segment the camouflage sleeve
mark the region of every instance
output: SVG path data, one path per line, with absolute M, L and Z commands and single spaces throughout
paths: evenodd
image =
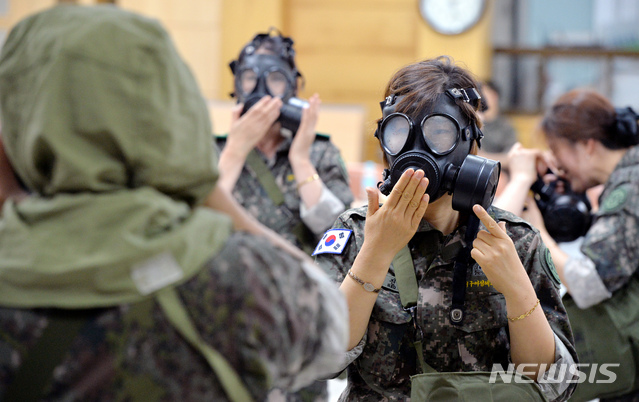
M 330 227 L 335 220 L 346 208 L 344 203 L 340 200 L 324 185 L 322 185 L 322 190 L 319 201 L 311 208 L 306 208 L 303 202 L 300 205 L 300 218 L 311 231 L 318 237 L 327 229 Z
M 359 225 L 353 223 L 349 211 L 339 216 L 333 225 L 331 229 L 345 229 L 352 232 L 343 250 L 338 254 L 318 252 L 315 256 L 316 262 L 328 276 L 338 284 L 342 283 L 348 271 L 352 265 L 363 243 L 363 221 L 361 227 L 362 231 L 358 230 Z M 326 240 L 322 237 L 320 244 Z
M 315 266 L 306 266 L 270 244 L 267 240 L 244 233 L 235 233 L 229 239 L 222 252 L 208 263 L 206 269 L 193 280 L 180 288 L 180 292 L 203 339 L 225 356 L 258 400 L 273 386 L 294 390 L 334 371 L 339 367 L 346 347 L 348 333 L 346 304 L 338 288 Z
M 528 274 L 555 338 L 555 367 L 550 367 L 544 376 L 540 379 L 539 384 L 545 396 L 552 401 L 568 399 L 576 387 L 576 383 L 569 383 L 573 378 L 569 375 L 559 379 L 551 378 L 554 373 L 561 372 L 557 365 L 573 364 L 578 361 L 572 332 L 567 314 L 560 295 L 560 280 L 554 266 L 550 252 L 544 244 L 538 231 L 532 228 L 526 223 L 520 223 L 509 226 L 509 234 L 514 241 L 519 254 L 520 259 Z
M 625 285 L 639 267 L 639 190 L 629 183 L 625 183 L 608 192 L 605 198 L 601 199 L 601 205 L 594 222 L 585 237 L 580 250 L 594 263 L 598 274 L 606 287 L 610 292 L 614 292 Z
M 335 222 L 332 229 L 344 229 L 352 231 L 342 251 L 338 254 L 328 253 L 319 253 L 315 256 L 317 264 L 336 282 L 337 286 L 341 285 L 353 263 L 363 243 L 363 237 L 364 219 L 358 219 L 358 214 L 352 214 L 350 210 L 340 216 Z M 365 332 L 363 337 L 359 344 L 345 354 L 343 362 L 343 366 L 339 371 L 347 366 L 359 357 L 363 350 L 367 336 L 367 332 Z M 326 241 L 325 236 L 320 241 L 319 245 Z
M 350 189 L 348 174 L 346 167 L 339 150 L 330 140 L 316 140 L 314 144 L 318 151 L 314 163 L 320 177 L 327 188 L 345 205 L 345 209 L 349 208 L 354 199 L 353 195 Z

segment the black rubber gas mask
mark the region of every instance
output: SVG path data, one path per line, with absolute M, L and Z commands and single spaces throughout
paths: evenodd
M 280 97 L 284 103 L 280 111 L 279 121 L 284 129 L 290 130 L 292 134 L 296 133 L 300 123 L 303 108 L 308 106 L 307 102 L 294 97 L 296 89 L 297 72 L 292 70 L 286 61 L 278 55 L 253 53 L 246 56 L 240 64 L 232 61 L 231 68 L 235 77 L 235 95 L 239 103 L 244 103 L 242 114 L 247 111 L 264 96 Z
M 534 194 L 535 201 L 543 217 L 546 228 L 551 237 L 558 242 L 568 242 L 573 241 L 587 233 L 591 225 L 592 220 L 591 205 L 585 193 L 576 193 L 571 190 L 569 182 L 563 179 L 557 179 L 546 184 L 540 176 L 538 180 L 530 187 Z M 555 190 L 559 181 L 563 182 L 564 189 L 562 194 Z
M 474 140 L 479 142 L 483 135 L 474 122 L 467 118 L 456 103 L 456 99 L 466 102 L 478 102 L 481 98 L 474 88 L 467 89 L 451 89 L 439 95 L 434 105 L 428 110 L 419 111 L 410 116 L 395 111 L 396 106 L 404 97 L 391 95 L 381 104 L 383 116 L 374 135 L 379 139 L 390 167 L 384 170 L 384 181 L 377 185 L 383 194 L 388 195 L 406 169 L 422 169 L 429 180 L 427 191 L 431 202 L 436 200 L 446 193 L 452 194 L 452 209 L 467 213 L 471 212 L 473 204 L 479 204 L 486 209 L 492 203 L 498 183 L 500 171 L 500 162 L 469 154 Z

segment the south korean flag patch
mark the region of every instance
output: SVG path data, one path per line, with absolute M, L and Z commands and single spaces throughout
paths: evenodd
M 326 253 L 333 254 L 341 254 L 343 251 L 352 233 L 352 230 L 344 229 L 329 229 L 323 236 L 316 247 L 312 255 L 313 256 Z

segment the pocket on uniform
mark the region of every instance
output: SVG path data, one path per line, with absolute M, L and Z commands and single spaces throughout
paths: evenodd
M 467 333 L 471 333 L 479 331 L 483 331 L 507 326 L 507 317 L 505 299 L 502 293 L 485 294 L 487 293 L 467 293 L 465 304 L 465 316 L 462 324 L 457 327 Z
M 367 331 L 367 342 L 361 354 L 355 363 L 361 376 L 368 385 L 374 389 L 384 389 L 397 385 L 398 377 L 398 365 L 405 365 L 400 356 L 404 355 L 411 346 L 407 339 L 407 335 L 411 318 L 410 314 L 403 310 L 398 293 L 386 290 L 381 290 L 371 316 Z

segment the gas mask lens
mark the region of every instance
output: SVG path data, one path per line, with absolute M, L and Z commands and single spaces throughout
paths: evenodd
M 274 70 L 263 73 L 263 85 L 265 84 L 266 93 L 274 97 L 280 97 L 284 98 L 290 91 L 290 85 L 285 74 L 282 71 Z M 253 69 L 248 68 L 240 72 L 239 79 L 239 86 L 242 96 L 246 97 L 252 94 L 255 90 L 260 79 L 259 73 Z
M 445 116 L 441 115 L 436 115 L 425 118 L 422 124 L 422 132 L 426 143 L 432 152 L 441 155 L 446 154 L 454 148 L 457 142 L 459 133 L 459 129 L 456 122 Z
M 257 84 L 258 77 L 256 72 L 252 69 L 246 69 L 241 71 L 239 77 L 239 88 L 243 96 L 247 96 L 253 92 Z
M 284 74 L 280 71 L 268 71 L 266 78 L 266 84 L 267 90 L 271 96 L 276 96 L 283 97 L 288 92 L 289 88 L 288 80 Z
M 390 114 L 385 120 L 382 125 L 381 131 L 382 135 L 381 136 L 382 144 L 388 154 L 395 155 L 399 153 L 406 143 L 411 129 L 411 123 L 405 115 L 399 114 Z

